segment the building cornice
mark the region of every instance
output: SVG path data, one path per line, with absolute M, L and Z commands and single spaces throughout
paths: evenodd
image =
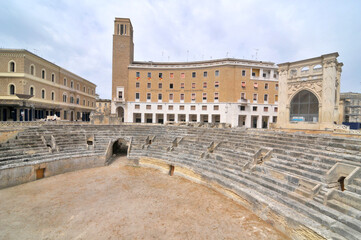
M 235 59 L 228 58 L 226 59 L 221 59 L 205 61 L 183 62 L 140 62 L 136 61 L 129 65 L 128 68 L 143 69 L 188 69 L 207 68 L 221 66 L 242 66 L 251 68 L 255 68 L 274 69 L 274 70 L 279 69 L 275 63 L 271 62 L 255 61 L 251 60 Z

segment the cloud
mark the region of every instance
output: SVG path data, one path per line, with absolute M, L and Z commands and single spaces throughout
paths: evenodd
M 314 57 L 327 53 L 338 51 L 340 55 L 339 60 L 344 62 L 341 85 L 341 91 L 361 91 L 361 85 L 357 75 L 360 61 L 361 44 L 361 18 L 358 12 L 361 6 L 359 1 L 314 1 L 285 1 L 279 0 L 269 1 L 198 0 L 200 1 L 144 0 L 127 1 L 123 0 L 96 1 L 92 0 L 75 2 L 70 0 L 56 1 L 34 0 L 29 1 L 14 0 L 0 2 L 0 20 L 3 24 L 0 33 L 0 47 L 11 48 L 25 48 L 97 84 L 97 91 L 102 98 L 111 98 L 112 45 L 113 23 L 115 17 L 127 17 L 131 19 L 134 28 L 135 60 L 142 61 L 192 61 L 230 57 L 252 59 L 256 58 L 256 52 L 258 60 L 271 61 L 278 63 Z

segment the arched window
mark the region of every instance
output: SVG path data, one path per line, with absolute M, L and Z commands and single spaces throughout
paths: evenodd
M 305 90 L 302 90 L 294 96 L 291 102 L 290 111 L 290 121 L 297 121 L 314 122 L 318 122 L 319 107 L 319 103 L 317 98 L 314 94 L 309 91 Z
M 301 71 L 302 72 L 308 72 L 309 71 L 309 67 L 307 66 L 306 66 L 302 68 Z
M 314 70 L 318 69 L 321 69 L 322 67 L 323 66 L 319 64 L 317 66 L 316 64 L 313 68 Z
M 34 87 L 30 87 L 30 95 L 34 96 Z
M 9 71 L 11 72 L 15 72 L 15 62 L 13 61 L 12 60 L 9 64 Z
M 72 96 L 70 96 L 70 103 L 72 103 L 73 105 L 74 101 L 74 97 Z
M 72 80 L 71 82 L 71 88 L 75 87 L 74 86 L 74 82 Z
M 9 91 L 10 95 L 14 95 L 15 93 L 15 87 L 12 83 L 9 87 Z
M 53 72 L 51 76 L 51 81 L 54 82 L 55 82 L 55 74 Z
M 41 94 L 42 99 L 45 99 L 45 91 L 46 90 L 42 89 Z
M 64 86 L 67 86 L 67 79 L 65 77 L 63 82 Z
M 76 103 L 77 104 L 79 105 L 80 101 L 80 98 L 78 97 L 77 96 Z
M 41 71 L 41 78 L 44 79 L 46 78 L 46 73 L 44 69 Z
M 64 92 L 63 97 L 63 102 L 65 102 L 66 104 L 67 100 L 67 96 Z
M 35 67 L 36 66 L 32 65 L 30 67 L 30 73 L 31 75 L 35 75 Z
M 51 100 L 54 101 L 55 99 L 55 93 L 53 91 L 51 94 Z

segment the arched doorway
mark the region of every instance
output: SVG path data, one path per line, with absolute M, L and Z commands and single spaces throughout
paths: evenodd
M 128 147 L 127 141 L 124 139 L 117 139 L 113 144 L 112 148 L 112 152 L 113 156 L 122 156 L 127 155 Z
M 312 122 L 318 122 L 319 108 L 319 103 L 317 97 L 311 92 L 307 90 L 302 90 L 294 96 L 291 102 L 290 107 L 290 121 Z
M 117 110 L 117 116 L 120 118 L 121 122 L 124 122 L 124 108 L 122 107 L 118 107 Z

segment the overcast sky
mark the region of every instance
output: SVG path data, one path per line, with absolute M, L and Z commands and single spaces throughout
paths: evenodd
M 126 0 L 109 0 L 105 1 L 95 0 L 82 1 L 66 0 L 53 1 L 45 0 L 0 0 L 0 48 L 19 48 L 26 49 L 98 85 L 97 92 L 101 98 L 111 98 L 112 45 L 113 23 L 115 17 L 123 17 L 131 19 L 134 30 L 135 61 L 186 61 L 188 56 L 188 61 L 213 59 L 229 57 L 261 60 L 280 63 L 314 57 L 333 52 L 340 53 L 339 61 L 344 63 L 341 81 L 341 91 L 361 92 L 361 50 L 361 1 L 355 0 L 342 1 L 338 0 L 305 0 L 299 1 L 277 0 Z

